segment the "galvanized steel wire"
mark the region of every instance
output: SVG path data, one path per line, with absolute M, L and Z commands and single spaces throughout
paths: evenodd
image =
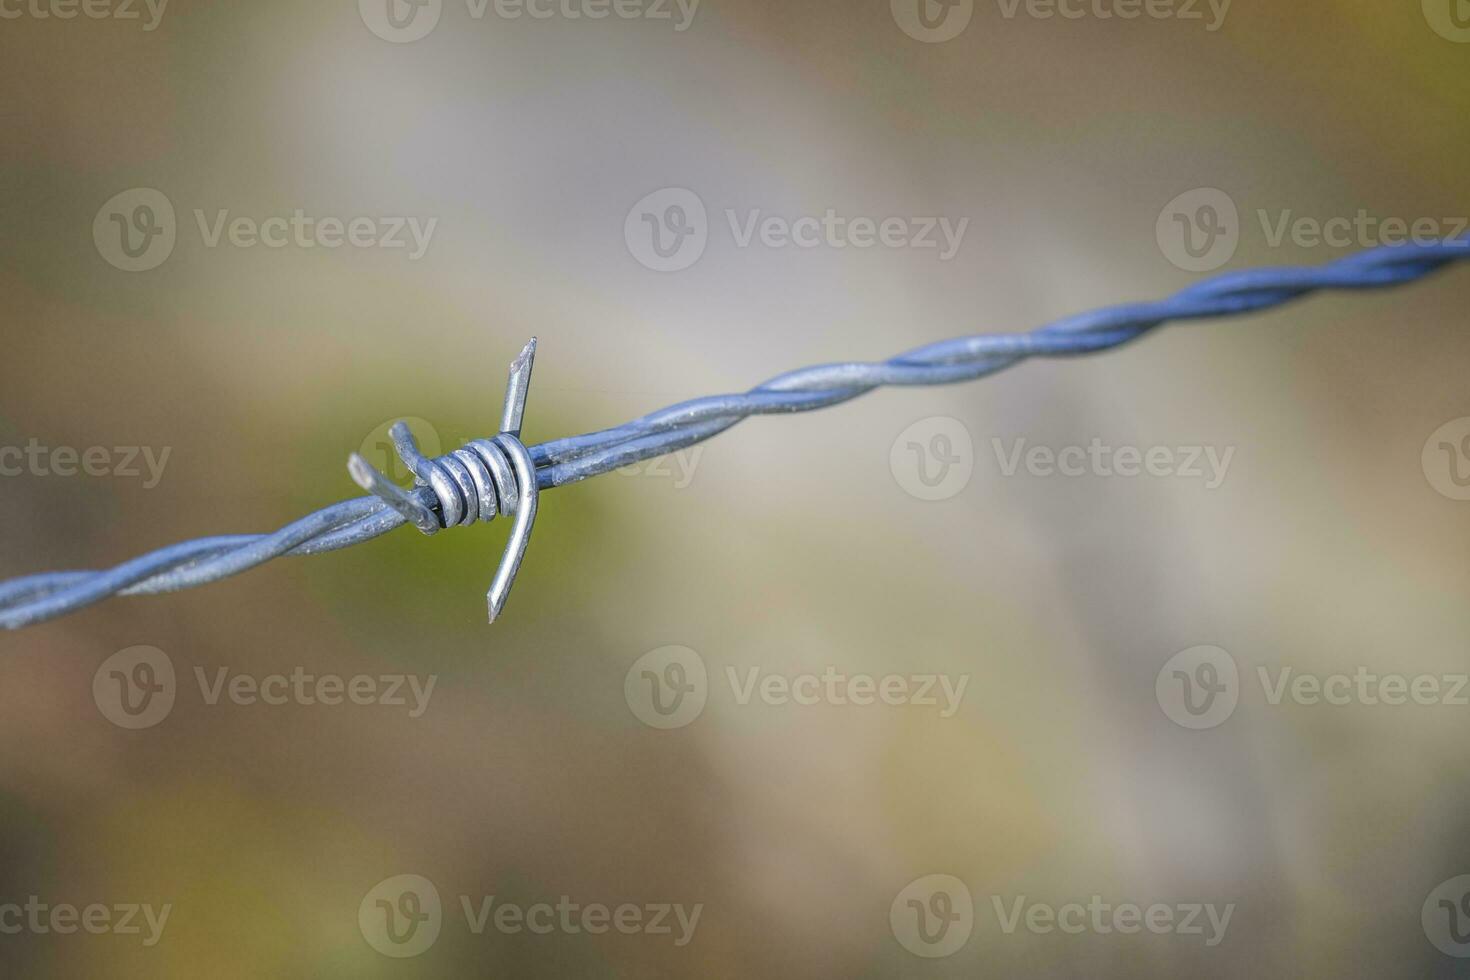
M 983 334 L 945 340 L 914 349 L 883 362 L 847 362 L 813 366 L 780 375 L 744 393 L 703 397 L 677 404 L 618 426 L 528 447 L 541 490 L 569 484 L 709 439 L 749 416 L 808 411 L 836 405 L 883 386 L 948 384 L 981 378 L 1030 358 L 1090 354 L 1120 346 L 1167 322 L 1236 316 L 1282 305 L 1316 291 L 1379 289 L 1416 281 L 1453 262 L 1470 258 L 1470 237 L 1438 242 L 1385 246 L 1352 255 L 1322 266 L 1265 268 L 1220 274 L 1160 301 L 1120 305 L 1078 314 L 1022 334 Z M 406 518 L 374 496 L 336 503 L 271 533 L 204 538 L 163 548 L 106 570 L 41 573 L 0 583 L 0 627 L 15 629 L 69 614 L 110 596 L 165 593 L 214 582 L 282 556 L 322 554 L 371 540 L 406 523 Z M 425 485 L 408 491 L 444 520 L 438 496 Z

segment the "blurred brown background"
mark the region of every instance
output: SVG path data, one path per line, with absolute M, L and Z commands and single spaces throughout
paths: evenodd
M 407 530 L 333 556 L 279 561 L 233 580 L 169 597 L 113 600 L 67 619 L 0 637 L 0 902 L 170 904 L 162 935 L 0 934 L 5 972 L 22 977 L 877 976 L 1451 976 L 1460 967 L 1425 935 L 1426 895 L 1469 868 L 1464 706 L 1268 703 L 1256 672 L 1464 674 L 1469 504 L 1437 492 L 1420 459 L 1431 432 L 1470 413 L 1463 269 L 1398 292 L 1324 297 L 1244 321 L 1173 327 L 1102 357 L 1029 363 L 972 386 L 880 392 L 826 413 L 749 421 L 709 444 L 690 472 L 649 467 L 550 492 L 504 622 L 485 627 L 483 594 L 505 538 L 504 523 L 426 538 Z M 966 29 L 943 44 L 911 38 L 889 4 L 703 0 L 692 17 L 510 18 L 445 0 L 432 33 L 406 44 L 374 36 L 370 4 L 170 1 L 158 19 L 38 17 L 46 0 L 6 0 L 0 22 L 1 446 L 167 448 L 160 479 L 24 472 L 0 478 L 0 576 L 107 565 L 186 537 L 268 530 L 356 491 L 342 464 L 395 417 L 423 419 L 447 448 L 496 428 L 506 364 L 531 334 L 541 338 L 525 441 L 598 429 L 689 396 L 741 389 L 802 363 L 876 357 L 958 333 L 1022 330 L 1085 308 L 1164 295 L 1198 279 L 1171 263 L 1155 232 L 1165 205 L 1192 188 L 1220 188 L 1239 208 L 1239 247 L 1224 268 L 1332 260 L 1351 249 L 1270 242 L 1257 216 L 1463 216 L 1469 52 L 1416 3 L 1237 0 L 1224 18 L 1047 18 L 977 0 Z M 823 215 L 968 217 L 961 250 L 738 247 L 724 214 Z M 1227 479 L 1004 476 L 994 444 L 1086 445 L 1095 436 L 1112 445 L 1235 447 Z M 209 247 L 194 217 L 292 215 L 437 218 L 429 249 Z M 692 937 L 471 931 L 459 904 L 509 901 L 703 905 Z M 728 672 L 969 676 L 961 706 L 740 703 L 727 676 Z M 1003 931 L 992 904 L 1088 902 L 1234 905 L 1223 942 L 1182 934 Z M 421 716 L 391 705 L 207 703 L 194 673 L 435 676 Z M 693 190 L 708 208 L 709 247 L 690 269 L 658 274 L 630 255 L 623 224 L 637 200 L 669 186 Z M 1171 655 L 1218 644 L 1240 665 L 1239 707 L 1224 725 L 1188 731 L 1161 711 L 1154 680 Z M 104 202 L 131 188 L 157 188 L 177 211 L 175 248 L 157 268 L 130 274 L 104 260 L 91 232 Z M 693 649 L 708 668 L 706 709 L 688 726 L 660 731 L 630 711 L 624 681 L 640 656 L 671 644 Z M 404 873 L 432 880 L 444 904 L 440 938 L 418 957 L 384 957 L 366 940 L 358 909 L 378 883 Z M 112 724 L 93 697 L 93 676 L 118 650 L 161 649 L 177 671 L 177 702 L 161 724 L 133 731 Z M 959 419 L 973 440 L 973 478 L 947 500 L 916 500 L 889 464 L 899 433 L 935 415 Z M 953 875 L 974 895 L 973 935 L 952 956 L 913 956 L 889 918 L 902 889 L 929 874 Z

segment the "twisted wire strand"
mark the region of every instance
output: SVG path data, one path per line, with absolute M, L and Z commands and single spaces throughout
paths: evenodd
M 782 374 L 744 393 L 708 396 L 676 404 L 615 427 L 528 447 L 541 490 L 572 483 L 707 440 L 750 416 L 809 411 L 843 403 L 880 387 L 948 384 L 977 379 L 1034 357 L 1077 356 L 1112 349 L 1138 338 L 1166 322 L 1237 316 L 1283 305 L 1317 291 L 1382 289 L 1418 280 L 1453 262 L 1470 258 L 1470 236 L 1438 242 L 1382 246 L 1317 267 L 1275 267 L 1233 272 L 1212 277 L 1160 301 L 1119 305 L 1073 315 L 1023 334 L 981 334 L 934 342 L 880 362 L 843 362 L 809 367 Z M 402 526 L 407 520 L 374 496 L 334 504 L 269 534 L 210 537 L 162 548 L 107 570 L 41 573 L 0 583 L 0 628 L 15 629 L 71 613 L 110 596 L 165 593 L 210 583 L 283 556 L 321 554 L 362 543 Z M 445 495 L 423 484 L 407 492 L 436 514 L 442 527 L 471 523 L 472 487 L 463 484 L 465 511 L 445 513 Z M 427 462 L 424 474 L 454 472 L 463 465 L 452 453 Z

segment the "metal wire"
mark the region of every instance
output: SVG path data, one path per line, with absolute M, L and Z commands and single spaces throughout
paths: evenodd
M 493 624 L 502 611 L 525 554 L 538 509 L 539 491 L 535 462 L 519 439 L 537 344 L 534 336 L 511 364 L 500 434 L 492 440 L 477 439 L 437 460 L 422 455 L 407 424 L 400 420 L 389 429 L 395 448 L 420 485 L 429 487 L 437 501 L 437 510 L 398 487 L 357 453 L 350 455 L 347 466 L 354 480 L 427 535 L 444 528 L 492 520 L 498 514 L 514 515 L 515 522 L 509 542 L 487 593 L 489 620 Z
M 1470 236 L 1439 242 L 1386 246 L 1358 253 L 1319 267 L 1266 268 L 1228 273 L 1207 279 L 1162 301 L 1115 306 L 1071 316 L 1024 334 L 986 334 L 950 339 L 923 346 L 882 362 L 848 362 L 814 366 L 783 374 L 745 393 L 710 396 L 680 403 L 615 427 L 528 447 L 540 490 L 572 483 L 706 440 L 750 416 L 807 411 L 840 404 L 882 386 L 948 384 L 980 378 L 1035 356 L 1056 357 L 1094 353 L 1128 343 L 1166 322 L 1235 316 L 1282 305 L 1316 291 L 1379 289 L 1415 281 L 1452 262 L 1470 258 Z M 0 627 L 15 629 L 68 614 L 110 596 L 172 592 L 216 581 L 282 556 L 320 554 L 368 541 L 407 523 L 407 517 L 376 497 L 366 497 L 335 504 L 268 534 L 208 538 L 172 545 L 106 570 L 43 573 L 0 583 Z M 461 522 L 446 512 L 446 497 L 422 482 L 404 493 L 435 516 L 436 529 Z M 452 454 L 431 462 L 449 465 Z

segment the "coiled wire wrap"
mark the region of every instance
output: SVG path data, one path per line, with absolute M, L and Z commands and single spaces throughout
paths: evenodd
M 488 522 L 499 513 L 509 516 L 517 512 L 518 494 L 514 472 L 503 450 L 491 440 L 478 439 L 438 459 L 429 459 L 418 454 L 405 460 L 416 477 L 432 490 L 437 500 L 441 527 L 467 526 L 482 520 Z
M 539 492 L 534 463 L 519 437 L 537 344 L 533 337 L 511 365 L 502 420 L 502 432 L 492 440 L 480 439 L 435 460 L 423 455 L 405 421 L 396 422 L 389 431 L 397 452 L 419 483 L 433 494 L 437 507 L 426 506 L 423 501 L 399 488 L 358 454 L 350 456 L 347 467 L 354 480 L 428 535 L 440 529 L 491 520 L 498 513 L 514 516 L 515 522 L 507 547 L 487 594 L 489 620 L 493 623 L 501 612 L 525 554 L 537 511 Z
M 1316 291 L 1380 289 L 1418 280 L 1453 262 L 1470 258 L 1470 237 L 1435 242 L 1385 246 L 1351 255 L 1320 267 L 1276 267 L 1226 273 L 1202 281 L 1164 300 L 1115 306 L 1071 316 L 1025 334 L 985 334 L 938 341 L 878 363 L 850 362 L 810 367 L 779 376 L 745 393 L 711 396 L 681 403 L 613 428 L 547 442 L 527 449 L 535 486 L 543 490 L 581 480 L 706 440 L 751 415 L 807 411 L 839 404 L 881 386 L 947 384 L 983 377 L 1035 356 L 1057 357 L 1093 353 L 1120 346 L 1169 321 L 1236 316 L 1285 304 Z M 171 592 L 219 580 L 280 556 L 319 554 L 368 541 L 411 521 L 427 532 L 420 520 L 430 513 L 434 529 L 466 522 L 474 500 L 477 520 L 493 518 L 476 473 L 460 450 L 429 463 L 420 477 L 427 485 L 402 492 L 401 507 L 371 496 L 332 505 L 270 534 L 215 537 L 171 545 L 108 570 L 41 573 L 0 583 L 0 628 L 18 628 L 67 614 L 110 596 Z M 498 513 L 506 513 L 505 483 L 489 468 Z M 471 445 L 469 451 L 488 468 L 492 464 Z

